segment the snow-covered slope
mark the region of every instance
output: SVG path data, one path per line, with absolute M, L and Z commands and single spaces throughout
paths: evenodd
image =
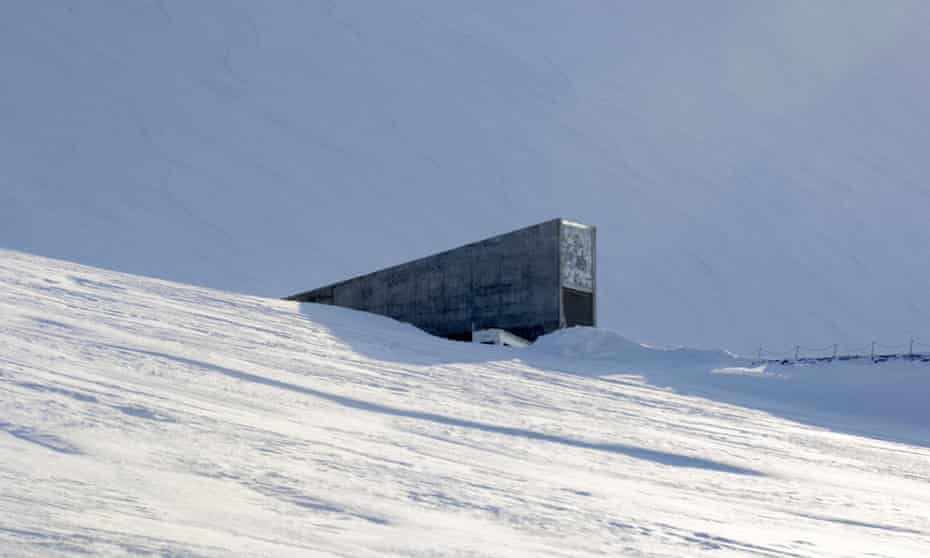
M 930 543 L 930 440 L 908 444 L 887 440 L 908 431 L 892 419 L 870 438 L 816 425 L 846 424 L 821 409 L 830 399 L 785 411 L 764 412 L 750 397 L 724 382 L 709 386 L 704 398 L 653 383 L 653 371 L 666 368 L 666 380 L 696 383 L 697 378 L 779 377 L 779 370 L 750 370 L 724 353 L 651 352 L 608 333 L 580 330 L 563 332 L 523 351 L 444 341 L 387 319 L 341 309 L 243 296 L 104 271 L 12 252 L 0 252 L 0 556 L 112 555 L 207 556 L 763 556 L 767 557 L 926 556 Z M 887 378 L 920 377 L 923 381 L 901 389 L 928 389 L 930 368 L 915 364 L 914 368 L 872 367 Z
M 930 2 L 847 2 L 486 2 L 229 1 L 220 3 L 164 0 L 145 2 L 0 2 L 0 246 L 115 269 L 265 296 L 281 296 L 557 216 L 599 224 L 601 324 L 644 342 L 749 351 L 803 345 L 901 343 L 916 335 L 930 341 L 930 180 L 930 76 L 925 63 L 930 47 Z

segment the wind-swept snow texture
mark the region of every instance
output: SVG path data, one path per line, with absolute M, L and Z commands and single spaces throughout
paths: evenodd
M 871 421 L 868 405 L 857 413 L 876 430 L 867 437 L 843 430 L 828 397 L 766 412 L 766 379 L 808 389 L 776 370 L 748 370 L 726 353 L 650 350 L 595 330 L 562 331 L 525 350 L 450 342 L 388 319 L 344 309 L 255 298 L 109 272 L 12 252 L 0 252 L 0 556 L 118 555 L 201 556 L 594 556 L 925 557 L 930 547 L 930 440 L 892 441 L 911 432 L 901 420 Z M 868 369 L 889 379 L 913 376 L 904 389 L 928 390 L 930 368 L 915 363 L 912 368 L 877 366 Z M 683 386 L 699 377 L 718 379 L 704 396 L 689 395 Z M 735 387 L 723 380 L 750 376 L 763 383 Z M 652 382 L 654 371 L 663 369 L 663 382 Z
M 647 343 L 725 348 L 744 353 L 802 345 L 902 343 L 915 336 L 930 341 L 930 156 L 929 2 L 923 1 L 640 2 L 224 1 L 0 2 L 0 246 L 114 269 L 264 296 L 284 296 L 558 216 L 599 225 L 599 323 Z

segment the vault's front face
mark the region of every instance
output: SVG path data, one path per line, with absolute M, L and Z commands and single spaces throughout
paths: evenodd
M 595 259 L 595 228 L 590 226 L 563 221 L 560 228 L 560 249 L 562 320 L 565 327 L 578 326 L 596 326 L 595 295 L 596 274 Z

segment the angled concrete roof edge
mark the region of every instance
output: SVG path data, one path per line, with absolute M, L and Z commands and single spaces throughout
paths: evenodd
M 284 297 L 284 300 L 293 300 L 307 294 L 321 289 L 333 287 L 377 273 L 389 270 L 396 267 L 405 266 L 421 260 L 437 256 L 475 244 L 483 242 L 531 228 L 555 222 L 564 223 L 578 226 L 594 228 L 594 225 L 587 225 L 558 217 L 497 234 L 475 241 L 451 248 L 432 254 L 386 267 L 378 270 L 354 276 L 349 278 Z
M 577 227 L 586 228 L 596 228 L 596 226 L 566 219 L 563 218 L 559 220 L 564 224 Z

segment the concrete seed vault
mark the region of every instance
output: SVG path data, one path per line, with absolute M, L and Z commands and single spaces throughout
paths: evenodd
M 288 300 L 328 304 L 376 313 L 412 324 L 432 334 L 458 340 L 472 340 L 472 331 L 499 328 L 530 341 L 558 329 L 577 325 L 596 326 L 596 228 L 556 218 L 546 222 L 330 285 L 290 296 Z

